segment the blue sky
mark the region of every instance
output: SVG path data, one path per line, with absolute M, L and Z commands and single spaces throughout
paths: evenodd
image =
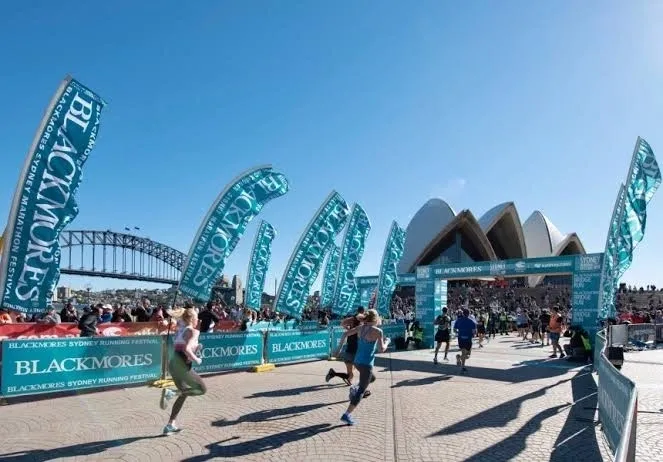
M 93 2 L 67 11 L 45 1 L 5 3 L 0 14 L 0 87 L 4 89 L 0 114 L 0 148 L 4 161 L 0 174 L 0 215 L 6 217 L 21 166 L 41 116 L 60 80 L 69 72 L 108 100 L 97 145 L 87 165 L 78 198 L 81 212 L 69 229 L 114 229 L 138 225 L 143 235 L 186 251 L 208 207 L 225 184 L 241 171 L 268 162 L 288 176 L 292 191 L 269 204 L 261 215 L 277 228 L 268 289 L 281 274 L 297 240 L 316 209 L 332 188 L 364 206 L 374 226 L 358 274 L 376 274 L 390 223 L 395 218 L 403 227 L 427 198 L 443 197 L 457 210 L 469 208 L 478 216 L 499 202 L 514 200 L 523 222 L 536 209 L 543 211 L 562 232 L 578 232 L 588 251 L 602 251 L 612 207 L 638 134 L 648 140 L 663 163 L 663 31 L 663 4 L 656 2 L 539 2 L 519 1 L 429 2 L 300 2 L 159 2 Z M 650 203 L 647 234 L 624 281 L 663 284 L 662 263 L 663 199 L 660 192 Z M 259 219 L 255 220 L 227 264 L 227 271 L 245 276 L 251 245 Z M 134 287 L 132 282 L 62 277 L 61 283 L 81 287 Z

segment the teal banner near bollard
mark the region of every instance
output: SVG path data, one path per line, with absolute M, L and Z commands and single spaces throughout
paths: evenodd
M 405 329 L 405 325 L 402 323 L 396 323 L 392 324 L 388 324 L 379 326 L 383 332 L 383 336 L 392 339 L 388 349 L 391 351 L 395 349 L 395 339 L 401 337 L 405 339 L 406 334 Z
M 134 336 L 125 337 L 78 338 L 74 339 L 8 340 L 2 342 L 1 395 L 6 396 L 14 396 L 57 392 L 146 382 L 160 378 L 162 355 L 162 336 Z
M 202 346 L 202 351 L 201 356 L 203 360 L 202 364 L 194 367 L 195 371 L 201 373 L 209 373 L 232 369 L 244 368 L 261 364 L 263 356 L 263 335 L 259 332 L 242 332 L 240 333 L 208 333 L 200 335 L 200 343 Z
M 311 359 L 318 359 L 327 358 L 330 353 L 329 343 L 330 339 L 330 332 L 328 328 L 321 330 L 305 330 L 268 332 L 267 337 L 267 361 L 273 363 L 282 363 L 299 361 Z
M 302 330 L 312 330 L 319 329 L 320 325 L 318 321 L 303 321 L 296 327 Z
M 346 330 L 342 327 L 335 327 L 331 329 L 331 354 L 333 355 L 338 348 L 341 339 Z

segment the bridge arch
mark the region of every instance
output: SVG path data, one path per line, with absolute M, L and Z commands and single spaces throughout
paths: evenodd
M 144 237 L 110 231 L 80 230 L 65 230 L 60 234 L 61 260 L 60 270 L 62 274 L 89 276 L 172 284 L 177 284 L 187 256 L 182 252 L 169 246 Z

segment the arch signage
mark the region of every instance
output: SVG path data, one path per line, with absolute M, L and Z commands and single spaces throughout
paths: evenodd
M 417 318 L 421 320 L 424 328 L 424 342 L 427 347 L 433 347 L 434 337 L 434 320 L 440 314 L 442 307 L 447 306 L 447 280 L 462 279 L 471 279 L 485 277 L 521 277 L 533 275 L 563 275 L 567 274 L 572 276 L 571 298 L 572 325 L 581 325 L 593 337 L 598 330 L 599 296 L 603 252 L 594 254 L 520 259 L 497 261 L 434 265 L 417 267 L 415 276 L 416 280 L 415 290 Z

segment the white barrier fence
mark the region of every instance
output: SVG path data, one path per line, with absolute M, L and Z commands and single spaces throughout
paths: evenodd
M 626 348 L 630 347 L 639 348 L 654 348 L 657 343 L 663 342 L 663 325 L 651 324 L 619 324 L 610 326 L 610 342 L 609 346 L 622 346 Z

